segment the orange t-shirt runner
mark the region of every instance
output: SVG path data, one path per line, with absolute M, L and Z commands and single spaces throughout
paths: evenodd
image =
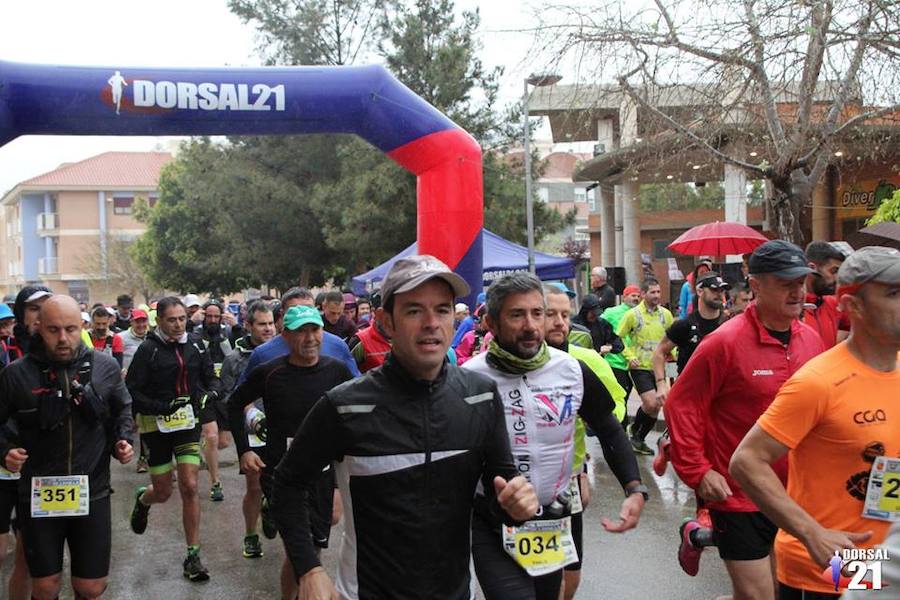
M 851 532 L 874 531 L 873 537 L 859 547 L 871 547 L 882 543 L 891 523 L 862 517 L 869 474 L 876 456 L 900 458 L 900 369 L 886 374 L 864 364 L 851 354 L 846 343 L 841 343 L 805 364 L 781 389 L 771 405 L 757 422 L 764 431 L 790 448 L 787 493 L 823 527 Z M 835 593 L 820 576 L 825 566 L 813 563 L 804 545 L 792 535 L 779 529 L 775 543 L 778 581 L 792 587 L 816 592 Z

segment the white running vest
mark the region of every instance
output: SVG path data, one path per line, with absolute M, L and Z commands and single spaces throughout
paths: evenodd
M 573 439 L 577 414 L 583 400 L 584 386 L 582 371 L 578 361 L 566 353 L 549 347 L 550 360 L 543 368 L 521 375 L 509 375 L 488 366 L 485 352 L 466 362 L 462 367 L 488 376 L 496 382 L 503 403 L 512 454 L 518 472 L 532 483 L 542 506 L 548 505 L 567 487 L 572 470 L 573 450 Z

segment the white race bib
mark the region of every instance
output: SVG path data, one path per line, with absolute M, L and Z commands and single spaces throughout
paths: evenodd
M 578 514 L 584 511 L 579 484 L 580 475 L 573 475 L 570 479 L 568 489 L 570 497 L 570 502 L 569 506 L 571 515 Z
M 167 433 L 192 429 L 195 427 L 196 422 L 192 405 L 188 404 L 169 415 L 158 415 L 156 418 L 157 427 L 160 432 Z
M 18 480 L 21 478 L 21 474 L 17 472 L 14 473 L 0 466 L 0 482 L 5 480 L 9 481 L 14 480 Z
M 895 522 L 900 521 L 900 459 L 881 456 L 876 458 L 869 476 L 864 508 L 862 516 L 866 518 Z
M 519 526 L 502 526 L 502 541 L 504 549 L 529 575 L 536 577 L 557 571 L 568 565 L 579 561 L 571 531 L 571 517 L 566 517 L 561 519 L 529 521 Z
M 89 484 L 87 475 L 72 475 L 70 476 L 48 476 L 32 478 L 31 511 L 31 516 L 35 518 L 81 516 L 89 515 Z

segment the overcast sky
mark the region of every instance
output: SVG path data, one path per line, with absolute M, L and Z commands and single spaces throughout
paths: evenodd
M 255 52 L 255 31 L 228 11 L 225 0 L 159 0 L 143 3 L 101 0 L 86 3 L 39 0 L 5 3 L 0 21 L 0 60 L 52 64 L 179 67 L 206 66 L 255 66 L 261 64 Z M 62 163 L 76 161 L 110 150 L 151 150 L 165 143 L 167 138 L 68 136 L 23 136 L 0 148 L 0 195 L 21 181 L 53 169 Z M 511 31 L 531 26 L 530 4 L 512 0 L 457 0 L 457 8 L 480 8 L 482 16 L 483 59 L 487 67 L 504 65 L 503 100 L 510 101 L 521 93 L 522 80 L 532 66 L 526 61 L 531 41 L 528 35 Z M 550 136 L 545 128 L 538 136 Z

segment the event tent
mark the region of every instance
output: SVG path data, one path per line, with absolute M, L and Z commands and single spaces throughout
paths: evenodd
M 511 272 L 526 272 L 528 268 L 528 254 L 526 248 L 505 239 L 485 229 L 482 229 L 484 286 L 488 286 L 493 280 Z M 360 295 L 372 292 L 380 287 L 380 283 L 397 259 L 417 253 L 417 243 L 413 243 L 389 260 L 367 272 L 356 276 L 352 280 L 352 288 L 355 294 Z M 535 264 L 538 277 L 543 280 L 570 279 L 575 277 L 575 261 L 572 259 L 535 252 Z

